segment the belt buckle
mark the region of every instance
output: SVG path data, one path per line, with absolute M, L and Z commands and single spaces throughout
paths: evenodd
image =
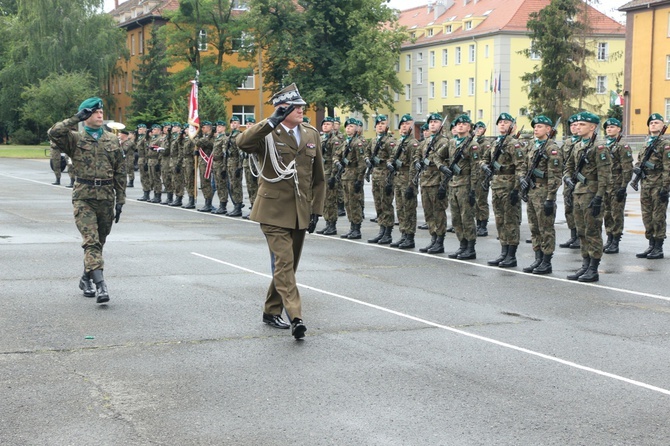
M 94 179 L 94 186 L 98 187 L 102 186 L 102 179 L 96 179 L 98 178 Z

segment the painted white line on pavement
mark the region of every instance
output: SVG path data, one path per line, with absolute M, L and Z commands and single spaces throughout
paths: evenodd
M 581 370 L 616 380 L 663 394 L 670 396 L 670 390 L 662 388 L 590 367 L 586 366 L 518 346 L 475 334 L 430 321 L 404 313 L 349 297 L 307 285 L 297 283 L 299 287 L 361 305 L 431 326 L 506 348 L 514 350 Z M 218 259 L 194 252 L 191 252 L 192 255 L 199 257 L 237 269 L 246 272 L 266 278 L 273 278 L 270 274 L 262 273 Z

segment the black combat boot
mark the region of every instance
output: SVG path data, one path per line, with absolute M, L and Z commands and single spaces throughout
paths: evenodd
M 509 245 L 502 245 L 501 252 L 500 254 L 496 259 L 488 261 L 487 264 L 493 266 L 497 266 L 506 258 L 509 247 Z
M 605 252 L 611 245 L 613 241 L 613 235 L 612 233 L 608 233 L 607 235 L 607 239 L 604 245 L 603 246 L 603 252 Z
M 507 255 L 504 260 L 500 262 L 498 266 L 502 268 L 516 267 L 517 265 L 516 252 L 519 245 L 510 245 L 508 251 Z
M 161 202 L 160 204 L 165 205 L 169 205 L 173 200 L 173 193 L 168 191 L 166 201 Z
M 368 239 L 367 243 L 378 243 L 380 239 L 381 240 L 384 235 L 385 231 L 385 227 L 384 226 L 380 226 L 380 229 L 378 234 L 374 238 Z
M 454 233 L 456 232 L 454 227 L 452 226 L 451 226 L 447 228 L 446 232 L 450 233 Z
M 211 211 L 211 213 L 219 215 L 223 215 L 227 214 L 227 202 L 220 202 L 219 207 Z
M 428 230 L 429 228 L 428 224 L 426 223 L 424 223 L 420 225 L 419 224 L 418 229 L 424 230 Z
M 588 256 L 583 258 L 583 261 L 581 267 L 573 274 L 567 276 L 568 281 L 569 280 L 577 280 L 586 272 L 589 267 L 591 259 Z
M 169 204 L 169 206 L 173 207 L 182 206 L 183 204 L 183 196 L 181 196 L 177 195 L 174 201 Z
M 103 270 L 98 269 L 90 272 L 90 276 L 92 280 L 95 284 L 97 289 L 97 303 L 104 303 L 110 300 L 106 284 L 103 277 Z
M 604 251 L 605 254 L 611 254 L 618 253 L 619 251 L 619 243 L 621 238 L 621 234 L 615 236 L 614 235 L 611 243 Z
M 60 182 L 60 178 L 56 178 L 56 180 L 52 183 L 50 184 L 54 185 L 58 185 L 62 184 Z
M 156 194 L 155 192 L 154 194 L 154 198 L 148 201 L 151 203 L 156 203 L 160 204 L 161 202 L 161 198 L 162 194 L 160 193 Z
M 401 232 L 401 238 L 398 240 L 390 244 L 390 247 L 398 248 L 406 239 L 406 234 L 403 232 Z
M 475 248 L 476 240 L 469 240 L 471 241 L 467 241 L 466 250 L 459 255 L 457 257 L 458 260 L 469 260 L 476 259 L 476 255 Z M 512 247 L 510 244 L 510 249 L 511 251 Z M 508 252 L 508 257 L 509 255 L 509 250 Z
M 351 233 L 353 232 L 354 228 L 354 223 L 350 223 L 350 228 L 348 232 L 339 236 L 342 238 L 348 238 Z
M 389 226 L 385 227 L 384 233 L 382 237 L 378 242 L 378 244 L 388 244 L 392 243 L 392 234 L 393 226 Z
M 321 230 L 316 231 L 317 234 L 324 234 L 324 232 L 330 228 L 331 224 L 331 222 L 330 221 L 326 221 L 326 226 Z
M 139 201 L 149 201 L 150 199 L 150 191 L 143 191 L 143 196 L 137 199 Z
M 636 254 L 637 259 L 638 258 L 647 258 L 648 254 L 652 251 L 655 245 L 655 240 L 652 236 L 649 240 L 649 245 L 647 249 L 641 253 Z
M 572 228 L 571 231 L 571 235 L 569 239 L 564 243 L 559 244 L 559 247 L 564 248 L 570 248 L 572 244 L 578 242 L 577 232 L 576 228 Z
M 523 268 L 523 272 L 530 273 L 532 273 L 536 267 L 537 268 L 541 263 L 543 258 L 543 254 L 541 250 L 537 250 L 536 252 L 535 250 L 535 260 L 527 267 Z
M 664 240 L 662 239 L 655 239 L 655 243 L 654 247 L 651 252 L 647 255 L 646 259 L 662 259 L 664 258 L 663 247 Z
M 426 251 L 428 252 L 426 253 L 433 254 L 439 254 L 444 253 L 444 235 L 440 236 L 437 236 L 436 240 L 432 247 Z
M 328 226 L 324 229 L 323 235 L 336 235 L 337 233 L 336 225 L 336 221 L 330 221 Z
M 405 235 L 405 239 L 398 247 L 401 249 L 410 249 L 415 248 L 415 244 L 414 235 L 412 232 L 411 234 L 407 234 Z
M 129 180 L 127 184 L 127 188 L 134 188 L 134 180 Z
M 354 224 L 351 233 L 346 237 L 349 239 L 361 239 L 362 237 L 361 230 L 360 232 L 361 227 L 361 223 L 357 223 L 359 224 Z
M 338 216 L 341 217 L 346 215 L 345 207 L 343 202 L 338 202 Z
M 74 186 L 75 180 L 76 179 L 72 178 L 71 177 L 70 184 L 65 187 L 67 188 L 73 188 Z
M 576 240 L 572 243 L 570 244 L 569 248 L 572 249 L 580 249 L 581 247 L 581 241 L 579 236 L 577 233 L 577 237 Z
M 82 289 L 84 297 L 95 297 L 96 293 L 95 287 L 94 287 L 89 274 L 85 270 L 80 280 L 79 287 L 81 291 Z
M 466 251 L 468 244 L 467 240 L 463 239 L 461 241 L 460 239 L 460 244 L 459 249 L 455 252 L 447 256 L 452 259 L 457 259 L 460 255 Z
M 231 212 L 227 214 L 230 217 L 241 217 L 242 215 L 242 208 L 244 207 L 243 203 L 240 202 L 235 204 L 234 208 Z
M 205 201 L 205 205 L 201 208 L 197 210 L 200 212 L 211 212 L 213 209 L 212 202 L 212 198 L 206 198 Z
M 532 274 L 540 274 L 540 275 L 552 273 L 552 266 L 551 261 L 554 254 L 543 254 L 542 261 L 537 267 L 532 270 Z
M 187 209 L 194 209 L 195 207 L 195 198 L 189 196 L 189 197 L 188 201 L 186 205 L 182 205 L 182 208 Z
M 480 237 L 487 236 L 488 236 L 488 232 L 487 228 L 488 220 L 481 220 L 479 225 L 477 229 L 476 235 Z
M 436 234 L 432 234 L 430 243 L 424 248 L 420 248 L 419 251 L 424 253 L 428 252 L 428 250 L 432 248 L 432 246 L 436 243 L 437 239 L 437 235 Z
M 580 276 L 577 280 L 580 282 L 594 282 L 599 281 L 598 267 L 600 263 L 600 259 L 591 258 L 589 265 L 585 273 Z

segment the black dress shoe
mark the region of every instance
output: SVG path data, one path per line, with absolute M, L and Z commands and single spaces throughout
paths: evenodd
M 293 335 L 295 339 L 300 339 L 304 337 L 307 330 L 307 329 L 302 320 L 298 318 L 294 318 L 291 324 L 291 331 L 292 337 Z
M 290 325 L 284 321 L 280 315 L 272 315 L 263 313 L 263 322 L 275 328 L 282 329 L 286 329 L 290 328 Z

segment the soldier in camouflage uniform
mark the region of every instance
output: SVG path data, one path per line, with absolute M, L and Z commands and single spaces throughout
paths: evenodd
M 243 164 L 246 186 L 250 204 L 249 211 L 253 210 L 252 209 L 254 204 L 258 189 L 258 181 L 257 177 L 252 174 L 250 163 L 249 156 L 246 152 L 242 151 L 241 155 L 243 159 Z M 254 117 L 247 117 L 246 122 L 247 130 L 254 126 L 256 122 Z M 247 214 L 242 217 L 248 220 L 250 216 L 250 212 Z
M 119 135 L 120 145 L 125 157 L 126 161 L 126 169 L 128 178 L 127 183 L 127 187 L 130 188 L 134 187 L 134 156 L 136 148 L 135 144 L 133 140 L 129 138 L 129 132 L 126 130 L 120 130 Z
M 103 275 L 104 263 L 102 255 L 104 244 L 114 222 L 118 223 L 126 197 L 126 164 L 117 136 L 103 130 L 103 104 L 100 98 L 94 97 L 86 100 L 81 103 L 77 114 L 54 125 L 48 132 L 49 139 L 71 158 L 77 174 L 76 184 L 73 190 L 72 197 L 76 225 L 82 236 L 84 253 L 84 272 L 78 285 L 86 297 L 93 297 L 97 295 L 97 303 L 109 302 L 109 295 Z M 84 129 L 81 133 L 69 129 L 71 125 L 84 122 Z
M 215 180 L 216 190 L 219 200 L 219 207 L 211 212 L 215 214 L 225 215 L 227 211 L 228 192 L 227 185 L 228 178 L 226 160 L 224 152 L 228 141 L 228 138 L 225 132 L 226 128 L 226 121 L 219 120 L 215 122 L 216 127 L 215 131 L 212 155 L 213 163 L 212 174 Z
M 575 145 L 581 140 L 577 133 L 578 126 L 576 122 L 576 115 L 572 115 L 568 120 L 571 136 L 567 139 L 565 141 L 562 147 L 562 152 L 564 163 L 566 163 L 572 156 Z M 571 233 L 570 238 L 565 242 L 558 245 L 562 248 L 580 249 L 580 240 L 577 234 L 572 206 L 565 205 L 565 214 L 566 222 Z M 563 190 L 564 203 L 568 203 L 570 200 L 565 197 L 570 193 L 565 187 Z
M 228 180 L 230 188 L 230 198 L 234 205 L 233 210 L 227 215 L 233 217 L 238 217 L 242 216 L 243 201 L 242 178 L 243 169 L 241 156 L 236 141 L 239 134 L 240 119 L 235 115 L 230 121 L 230 125 L 231 131 L 228 137 L 225 148 L 226 152 Z
M 581 252 L 583 260 L 582 267 L 573 274 L 568 276 L 568 280 L 577 280 L 581 282 L 594 282 L 599 280 L 598 268 L 603 252 L 602 230 L 603 220 L 603 199 L 610 183 L 611 177 L 611 156 L 604 141 L 594 141 L 592 137 L 596 132 L 600 119 L 595 115 L 588 112 L 581 112 L 576 115 L 577 133 L 581 139 L 575 146 L 571 158 L 567 160 L 564 179 L 566 187 L 573 189 L 573 209 L 577 231 L 580 240 Z M 581 162 L 583 156 L 585 161 Z
M 387 167 L 387 160 L 394 154 L 396 143 L 388 133 L 387 117 L 383 115 L 376 115 L 375 123 L 376 138 L 369 141 L 365 152 L 366 178 L 368 182 L 372 173 L 372 189 L 378 223 L 380 227 L 379 233 L 375 237 L 368 239 L 368 243 L 388 244 L 392 243 L 392 232 L 395 221 L 395 213 L 393 203 L 393 192 L 391 187 L 390 194 L 386 192 L 388 172 Z
M 213 191 L 211 180 L 211 170 L 213 163 L 212 155 L 214 138 L 213 137 L 211 121 L 203 121 L 200 134 L 196 137 L 194 142 L 196 147 L 194 153 L 199 153 L 200 158 L 198 164 L 201 188 L 205 199 L 205 203 L 203 207 L 198 209 L 199 212 L 210 212 L 214 209 L 212 205 Z M 207 172 L 207 164 L 211 165 L 209 175 Z
M 329 178 L 326 193 L 323 216 L 327 226 L 323 229 L 316 232 L 319 234 L 328 235 L 333 235 L 337 234 L 336 226 L 338 215 L 337 203 L 338 197 L 338 183 L 335 178 L 336 172 L 332 172 L 333 160 L 334 155 L 343 143 L 342 139 L 333 133 L 333 128 L 334 118 L 329 116 L 324 118 L 321 124 L 321 143 L 323 154 L 325 178 Z
M 488 231 L 487 227 L 490 213 L 488 198 L 489 194 L 489 188 L 477 187 L 475 190 L 475 208 L 476 230 L 476 236 L 481 237 L 488 236 Z M 482 121 L 478 121 L 475 125 L 475 141 L 481 149 L 480 155 L 483 159 L 491 149 L 491 141 L 484 136 L 486 132 L 487 128 L 486 124 Z M 472 173 L 478 176 L 477 180 L 480 184 L 484 184 L 483 172 L 479 169 Z
M 645 149 L 639 152 L 637 162 L 633 171 L 637 177 L 644 172 L 645 176 L 641 181 L 640 199 L 643 223 L 645 228 L 645 236 L 649 241 L 649 247 L 641 253 L 636 254 L 636 258 L 659 259 L 664 258 L 663 247 L 664 241 L 666 237 L 668 197 L 670 186 L 670 140 L 661 138 L 664 126 L 663 116 L 655 112 L 648 119 L 649 136 L 645 145 Z M 660 138 L 646 164 L 642 164 L 646 149 L 656 142 Z
M 520 239 L 520 213 L 519 178 L 525 175 L 527 169 L 525 155 L 525 151 L 512 135 L 515 122 L 514 118 L 507 113 L 501 113 L 496 122 L 499 135 L 491 150 L 485 150 L 479 169 L 484 175 L 479 176 L 478 189 L 485 190 L 481 185 L 485 177 L 491 178 L 492 204 L 496 226 L 501 247 L 501 253 L 496 259 L 486 262 L 492 266 L 498 266 L 502 268 L 517 267 L 516 253 Z
M 50 164 L 57 180 L 51 184 L 54 185 L 60 185 L 61 174 L 67 166 L 68 174 L 70 178 L 70 185 L 65 187 L 71 188 L 73 187 L 75 178 L 73 169 L 72 164 L 69 157 L 63 153 L 61 151 L 54 143 L 50 143 L 51 155 Z
M 397 148 L 392 157 L 388 162 L 389 174 L 393 176 L 393 186 L 401 238 L 395 242 L 391 243 L 390 247 L 398 247 L 402 249 L 415 248 L 414 240 L 417 223 L 417 199 L 416 194 L 412 193 L 405 195 L 413 179 L 410 173 L 419 144 L 412 134 L 414 127 L 414 121 L 411 115 L 405 113 L 399 121 L 400 138 L 397 142 Z
M 422 150 L 424 147 L 424 143 L 431 135 L 427 121 L 420 128 L 421 132 L 418 150 Z M 422 224 L 417 226 L 417 229 L 427 230 L 430 228 L 425 220 Z M 408 196 L 417 195 L 418 197 L 418 193 L 414 195 L 414 191 L 408 191 Z M 414 186 L 418 187 L 419 186 L 418 182 L 417 184 L 411 183 L 410 187 L 414 188 Z M 415 171 L 410 175 L 415 175 L 417 170 L 413 170 Z M 443 200 L 448 203 L 447 199 Z M 448 228 L 446 232 L 450 232 Z M 411 177 L 414 179 L 414 176 Z
M 165 168 L 169 170 L 170 178 L 170 190 L 167 196 L 167 200 L 161 204 L 173 206 L 182 206 L 181 200 L 175 197 L 183 196 L 183 178 L 181 168 L 179 162 L 182 140 L 182 130 L 181 123 L 173 121 L 170 125 L 170 131 L 168 139 L 166 140 L 169 147 L 169 152 L 165 158 Z
M 163 145 L 165 142 L 161 132 L 162 127 L 158 124 L 154 124 L 151 129 L 150 138 L 146 146 L 146 156 L 145 158 L 149 175 L 150 188 L 154 191 L 154 197 L 148 202 L 155 203 L 161 203 L 161 196 L 162 186 L 160 173 L 161 169 L 159 154 L 162 150 L 165 150 Z
M 563 165 L 562 152 L 551 138 L 553 131 L 551 119 L 541 115 L 534 118 L 531 123 L 535 139 L 527 155 L 527 169 L 533 168 L 534 160 L 539 160 L 531 175 L 533 185 L 527 184 L 525 172 L 521 178 L 521 189 L 522 197 L 527 197 L 527 212 L 531 235 L 532 244 L 536 260 L 522 271 L 535 274 L 549 274 L 553 271 L 551 262 L 555 248 L 555 234 L 556 200 L 557 191 L 561 184 Z
M 454 121 L 456 133 L 456 137 L 448 149 L 448 154 L 444 151 L 438 152 L 439 161 L 438 166 L 440 170 L 449 180 L 449 201 L 452 211 L 452 222 L 460 243 L 459 249 L 447 257 L 462 260 L 475 259 L 476 230 L 474 213 L 475 199 L 475 189 L 482 186 L 477 180 L 478 176 L 473 174 L 474 170 L 479 170 L 479 163 L 481 159 L 479 146 L 474 139 L 470 139 L 472 123 L 468 115 L 461 115 Z M 454 167 L 455 171 L 450 170 L 450 166 L 454 161 L 458 152 L 463 153 Z
M 163 183 L 163 190 L 166 194 L 166 200 L 161 202 L 160 204 L 167 205 L 173 200 L 174 191 L 173 184 L 173 172 L 170 166 L 170 152 L 172 136 L 172 122 L 165 122 L 163 125 L 162 144 L 161 146 L 164 150 L 159 151 L 159 160 L 162 183 Z
M 198 159 L 199 155 L 193 139 L 190 136 L 188 130 L 189 124 L 184 122 L 183 127 L 184 131 L 181 149 L 180 159 L 184 175 L 184 182 L 187 195 L 188 194 L 189 198 L 187 203 L 182 205 L 182 208 L 187 209 L 195 209 L 195 199 L 197 195 L 195 164 L 195 160 Z
M 366 167 L 363 159 L 366 144 L 363 138 L 358 135 L 358 121 L 354 118 L 350 118 L 345 121 L 345 138 L 333 155 L 333 163 L 334 169 L 330 172 L 336 175 L 341 175 L 340 182 L 344 191 L 344 201 L 346 209 L 346 215 L 350 223 L 350 230 L 346 233 L 341 235 L 341 238 L 356 239 L 361 239 L 361 225 L 363 218 L 363 180 Z
M 605 231 L 608 238 L 603 250 L 605 254 L 619 253 L 619 243 L 623 232 L 624 222 L 624 212 L 627 194 L 626 189 L 632 177 L 633 162 L 632 151 L 629 146 L 618 142 L 622 129 L 622 125 L 620 121 L 614 118 L 608 118 L 603 125 L 606 135 L 606 143 L 612 159 L 612 181 L 604 199 L 604 217 Z
M 145 124 L 139 124 L 137 128 L 137 137 L 135 142 L 138 155 L 138 163 L 141 186 L 143 191 L 143 196 L 137 199 L 139 201 L 150 201 L 151 183 L 151 179 L 148 168 L 147 149 L 147 128 Z

